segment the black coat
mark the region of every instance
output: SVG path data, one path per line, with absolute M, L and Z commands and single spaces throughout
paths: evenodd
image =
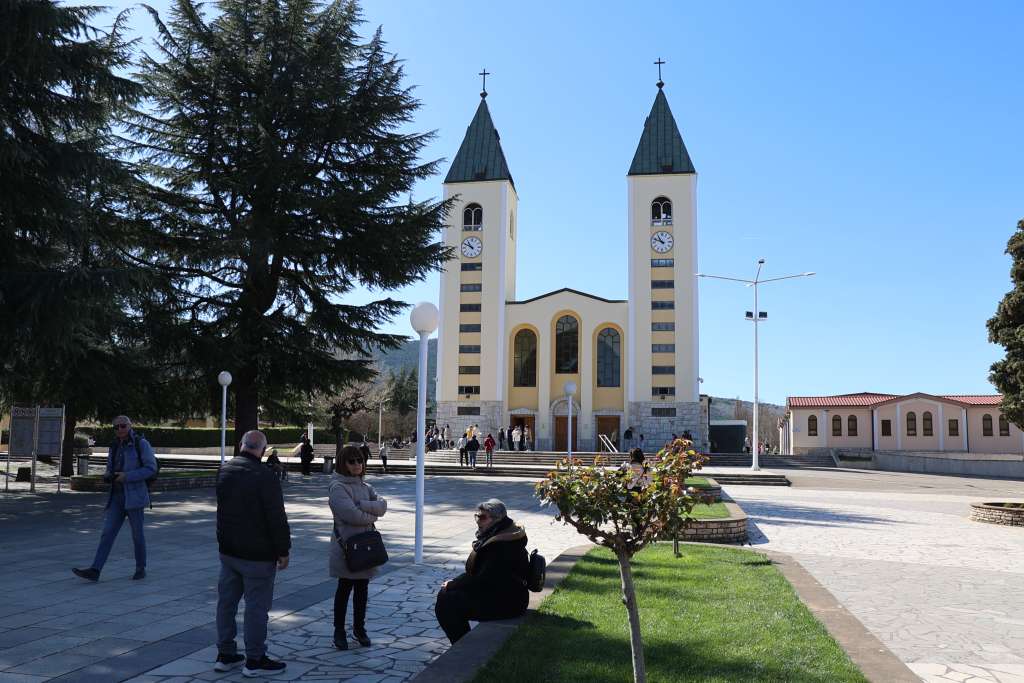
M 499 531 L 471 554 L 466 563 L 466 572 L 451 581 L 445 590 L 465 591 L 474 605 L 476 617 L 483 620 L 514 618 L 524 614 L 528 606 L 529 596 L 526 579 L 529 573 L 529 560 L 526 548 L 527 540 L 525 530 L 513 524 L 510 518 L 499 522 Z
M 217 489 L 217 537 L 220 553 L 242 559 L 260 561 L 273 561 L 290 553 L 290 531 L 285 511 L 280 483 L 272 471 L 261 463 L 258 457 L 243 451 L 224 465 L 218 478 Z

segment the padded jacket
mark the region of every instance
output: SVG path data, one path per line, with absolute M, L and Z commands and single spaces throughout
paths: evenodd
M 247 452 L 242 452 L 222 466 L 217 485 L 217 537 L 220 553 L 241 559 L 259 561 L 274 561 L 290 553 L 290 530 L 285 511 L 280 483 L 276 475 L 255 456 Z
M 526 580 L 529 573 L 529 559 L 526 548 L 528 540 L 524 529 L 514 524 L 509 517 L 500 522 L 498 532 L 472 552 L 466 562 L 466 572 L 451 581 L 445 590 L 452 591 L 465 591 L 474 605 L 476 614 L 483 620 L 512 618 L 524 614 L 530 601 Z

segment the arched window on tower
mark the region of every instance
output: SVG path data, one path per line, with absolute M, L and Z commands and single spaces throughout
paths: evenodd
M 651 225 L 672 225 L 673 222 L 672 203 L 667 197 L 659 196 L 651 203 Z
M 906 436 L 917 436 L 917 421 L 916 414 L 912 411 L 907 413 L 906 420 Z
M 514 353 L 513 386 L 522 387 L 536 387 L 536 379 L 537 338 L 535 333 L 527 328 L 516 333 L 514 340 Z
M 818 423 L 817 416 L 813 415 L 809 415 L 807 422 L 807 428 L 808 436 L 818 436 Z
M 858 436 L 858 423 L 856 415 L 849 415 L 847 422 L 847 436 Z
M 621 361 L 621 343 L 619 331 L 609 327 L 601 330 L 597 339 L 597 387 L 619 387 L 621 383 L 620 373 Z
M 842 436 L 842 418 L 837 415 L 832 417 L 832 437 L 838 437 Z
M 479 204 L 473 203 L 466 206 L 463 212 L 463 231 L 478 231 L 482 229 L 482 208 Z
M 558 319 L 556 326 L 556 373 L 567 374 L 574 374 L 578 372 L 578 322 L 573 316 L 565 315 Z
M 933 419 L 930 411 L 925 411 L 922 415 L 922 435 L 928 437 L 933 435 Z

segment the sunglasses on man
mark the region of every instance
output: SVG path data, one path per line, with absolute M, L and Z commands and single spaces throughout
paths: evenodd
M 128 428 L 130 425 L 126 423 L 115 423 L 114 425 L 113 423 L 113 428 L 118 429 L 124 428 Z

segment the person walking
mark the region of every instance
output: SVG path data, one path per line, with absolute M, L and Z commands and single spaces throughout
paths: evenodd
M 527 582 L 529 571 L 529 560 L 526 549 L 527 541 L 525 530 L 512 521 L 503 502 L 495 498 L 479 504 L 475 515 L 477 527 L 476 539 L 472 544 L 472 550 L 465 564 L 465 572 L 456 578 L 443 583 L 436 600 L 435 613 L 439 624 L 453 645 L 470 631 L 469 620 L 482 621 L 513 618 L 523 615 L 527 609 L 529 601 Z
M 314 456 L 314 449 L 307 434 L 303 434 L 298 448 L 301 465 L 301 471 L 304 476 L 309 476 L 311 473 L 311 466 Z
M 505 433 L 504 428 L 499 426 L 498 431 L 498 446 L 499 450 L 505 450 Z
M 378 496 L 371 485 L 364 482 L 365 470 L 365 461 L 359 449 L 351 445 L 347 445 L 342 449 L 340 466 L 333 476 L 328 489 L 330 506 L 334 522 L 334 541 L 330 548 L 329 565 L 330 575 L 338 580 L 334 601 L 334 646 L 340 650 L 347 650 L 348 646 L 345 625 L 349 596 L 354 593 L 353 607 L 352 636 L 361 646 L 368 647 L 372 644 L 368 636 L 365 623 L 368 600 L 368 582 L 377 572 L 376 567 L 356 572 L 348 569 L 340 543 L 344 543 L 349 537 L 371 530 L 378 519 L 385 514 L 387 507 L 386 499 Z
M 486 466 L 489 468 L 493 467 L 493 454 L 495 443 L 493 436 L 489 433 L 486 438 L 483 445 L 486 453 Z
M 73 573 L 81 578 L 94 582 L 98 580 L 126 516 L 130 522 L 136 569 L 131 579 L 140 580 L 146 577 L 146 545 L 144 535 L 144 508 L 151 503 L 146 480 L 157 473 L 158 466 L 151 446 L 143 436 L 134 433 L 130 419 L 122 415 L 112 420 L 116 437 L 108 450 L 106 469 L 102 480 L 110 484 L 102 534 L 92 564 L 87 568 L 72 568 Z
M 272 604 L 276 573 L 288 568 L 291 539 L 280 483 L 260 461 L 267 447 L 267 437 L 259 430 L 244 433 L 238 454 L 221 468 L 216 488 L 217 502 L 216 529 L 220 555 L 220 570 L 216 616 L 218 656 L 214 668 L 220 672 L 229 671 L 244 660 L 243 676 L 249 677 L 277 673 L 285 669 L 286 663 L 268 658 L 266 645 L 268 614 Z M 235 640 L 237 633 L 236 618 L 239 601 L 245 596 L 244 629 L 245 657 L 238 654 Z
M 383 472 L 387 474 L 387 467 L 388 447 L 387 443 L 382 440 L 379 450 L 379 456 L 382 462 Z
M 364 438 L 359 448 L 360 452 L 363 456 L 365 465 L 369 463 L 371 453 L 368 444 Z
M 466 448 L 469 458 L 469 466 L 475 469 L 478 450 L 480 449 L 480 443 L 476 435 L 472 435 L 467 443 Z
M 512 431 L 512 435 L 513 451 L 521 451 L 521 446 L 522 432 L 520 426 L 516 425 Z
M 457 443 L 457 447 L 459 451 L 459 461 L 460 467 L 464 466 L 467 458 L 467 444 L 468 442 L 467 433 L 464 433 L 459 439 Z
M 528 425 L 525 425 L 523 432 L 523 442 L 524 450 L 528 451 L 532 451 L 532 436 L 531 431 Z
M 450 427 L 447 423 L 443 430 L 442 435 L 442 439 L 444 443 L 445 448 L 452 448 L 451 433 Z

